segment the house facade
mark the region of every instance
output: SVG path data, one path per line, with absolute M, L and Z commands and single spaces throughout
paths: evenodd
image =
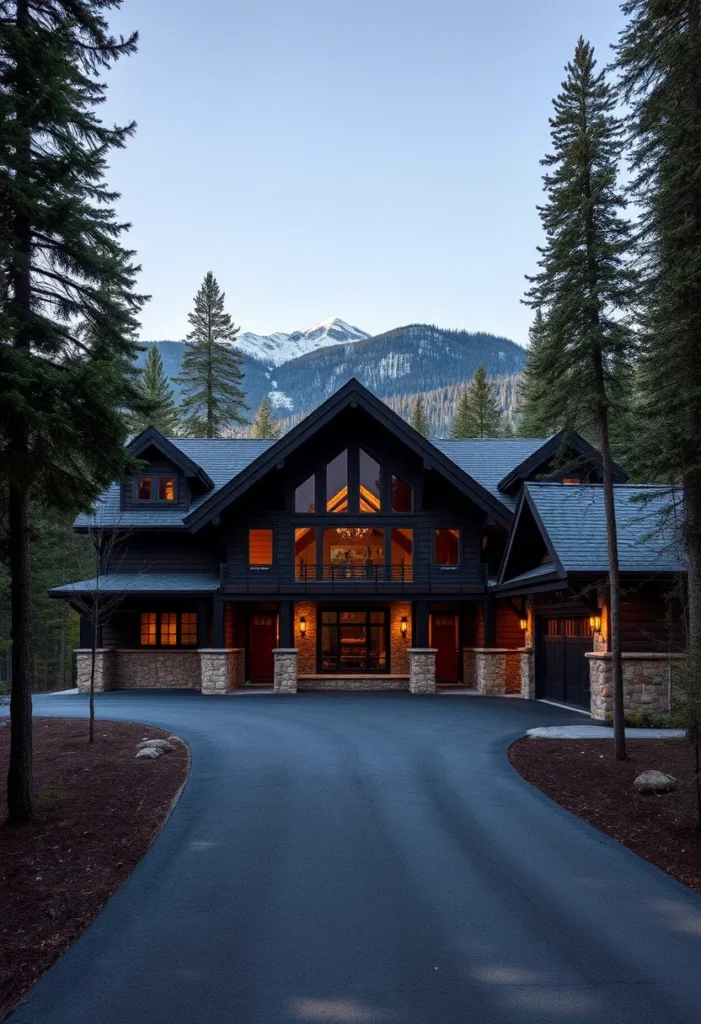
M 128 446 L 139 467 L 130 480 L 115 485 L 99 500 L 93 515 L 78 517 L 74 529 L 89 532 L 104 552 L 100 577 L 55 588 L 52 595 L 84 606 L 90 596 L 99 627 L 95 688 L 196 688 L 217 695 L 248 686 L 272 686 L 276 692 L 337 689 L 399 690 L 424 693 L 444 687 L 469 687 L 481 692 L 543 696 L 606 713 L 606 628 L 605 559 L 574 569 L 556 548 L 563 541 L 553 521 L 577 520 L 576 506 L 561 501 L 546 524 L 539 512 L 542 491 L 584 497 L 601 491 L 599 455 L 582 438 L 426 440 L 353 379 L 277 442 L 246 439 L 167 439 L 149 427 Z M 665 590 L 680 573 L 672 558 L 655 562 L 637 531 L 636 599 L 644 611 L 631 613 L 630 653 L 654 656 L 660 678 L 668 671 L 679 637 L 657 623 L 666 601 Z M 84 617 L 77 660 L 78 687 L 90 688 L 92 623 Z

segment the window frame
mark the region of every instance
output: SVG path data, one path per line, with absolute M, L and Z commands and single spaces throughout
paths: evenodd
M 249 572 L 269 571 L 276 566 L 276 532 L 274 527 L 266 526 L 249 526 L 247 530 L 247 568 Z M 271 559 L 269 563 L 251 563 L 251 534 L 254 532 L 266 532 L 271 534 L 270 543 Z
M 452 525 L 450 526 L 433 526 L 433 567 L 440 571 L 454 571 L 460 568 L 462 564 L 462 532 L 460 527 Z M 453 563 L 442 563 L 437 561 L 437 536 L 439 531 L 453 531 L 457 533 L 457 561 Z
M 389 512 L 392 516 L 413 515 L 416 510 L 416 489 L 415 484 L 410 483 L 396 472 L 392 471 L 390 477 L 389 500 Z M 410 499 L 410 508 L 407 510 L 396 510 L 394 507 L 394 484 L 395 480 L 407 487 L 409 491 Z
M 196 650 L 199 646 L 199 639 L 200 617 L 198 612 L 187 609 L 183 610 L 169 609 L 145 610 L 139 612 L 139 649 L 147 650 L 151 649 L 170 650 L 181 648 L 188 650 Z M 176 619 L 175 643 L 162 643 L 163 617 L 167 615 L 174 615 Z M 155 616 L 155 638 L 153 643 L 143 643 L 144 629 L 143 616 Z M 194 616 L 194 643 L 183 643 L 183 615 Z M 193 631 L 189 628 L 188 635 L 193 635 Z
M 132 497 L 134 502 L 141 506 L 148 505 L 173 506 L 178 504 L 179 498 L 179 475 L 175 472 L 160 473 L 147 472 L 136 475 L 133 479 Z M 159 498 L 161 479 L 173 479 L 173 499 Z M 139 498 L 139 482 L 143 479 L 151 479 L 151 498 Z

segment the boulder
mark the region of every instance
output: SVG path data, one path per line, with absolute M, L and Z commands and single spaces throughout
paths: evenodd
M 156 759 L 161 756 L 162 752 L 159 748 L 151 747 L 145 747 L 135 753 L 136 758 L 151 759 Z
M 147 749 L 157 749 L 161 752 L 170 752 L 174 749 L 171 743 L 170 743 L 165 739 L 158 738 L 154 739 L 142 740 L 137 746 L 138 750 Z
M 650 770 L 642 773 L 635 778 L 634 783 L 636 790 L 640 793 L 666 793 L 676 789 L 676 779 L 670 775 L 656 770 Z

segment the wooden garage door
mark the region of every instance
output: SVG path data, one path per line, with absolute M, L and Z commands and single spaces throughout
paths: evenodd
M 588 617 L 564 618 L 558 617 L 541 621 L 539 642 L 541 647 L 538 669 L 538 696 L 547 699 L 588 709 L 590 704 L 589 683 L 589 663 L 584 654 L 593 650 L 593 640 Z

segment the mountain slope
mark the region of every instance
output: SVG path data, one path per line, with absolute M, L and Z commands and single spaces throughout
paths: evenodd
M 267 336 L 263 336 L 248 332 L 238 335 L 234 346 L 248 356 L 264 363 L 270 367 L 275 367 L 290 360 L 322 348 L 348 342 L 352 343 L 370 337 L 367 333 L 338 318 L 331 318 L 290 334 L 278 333 Z

